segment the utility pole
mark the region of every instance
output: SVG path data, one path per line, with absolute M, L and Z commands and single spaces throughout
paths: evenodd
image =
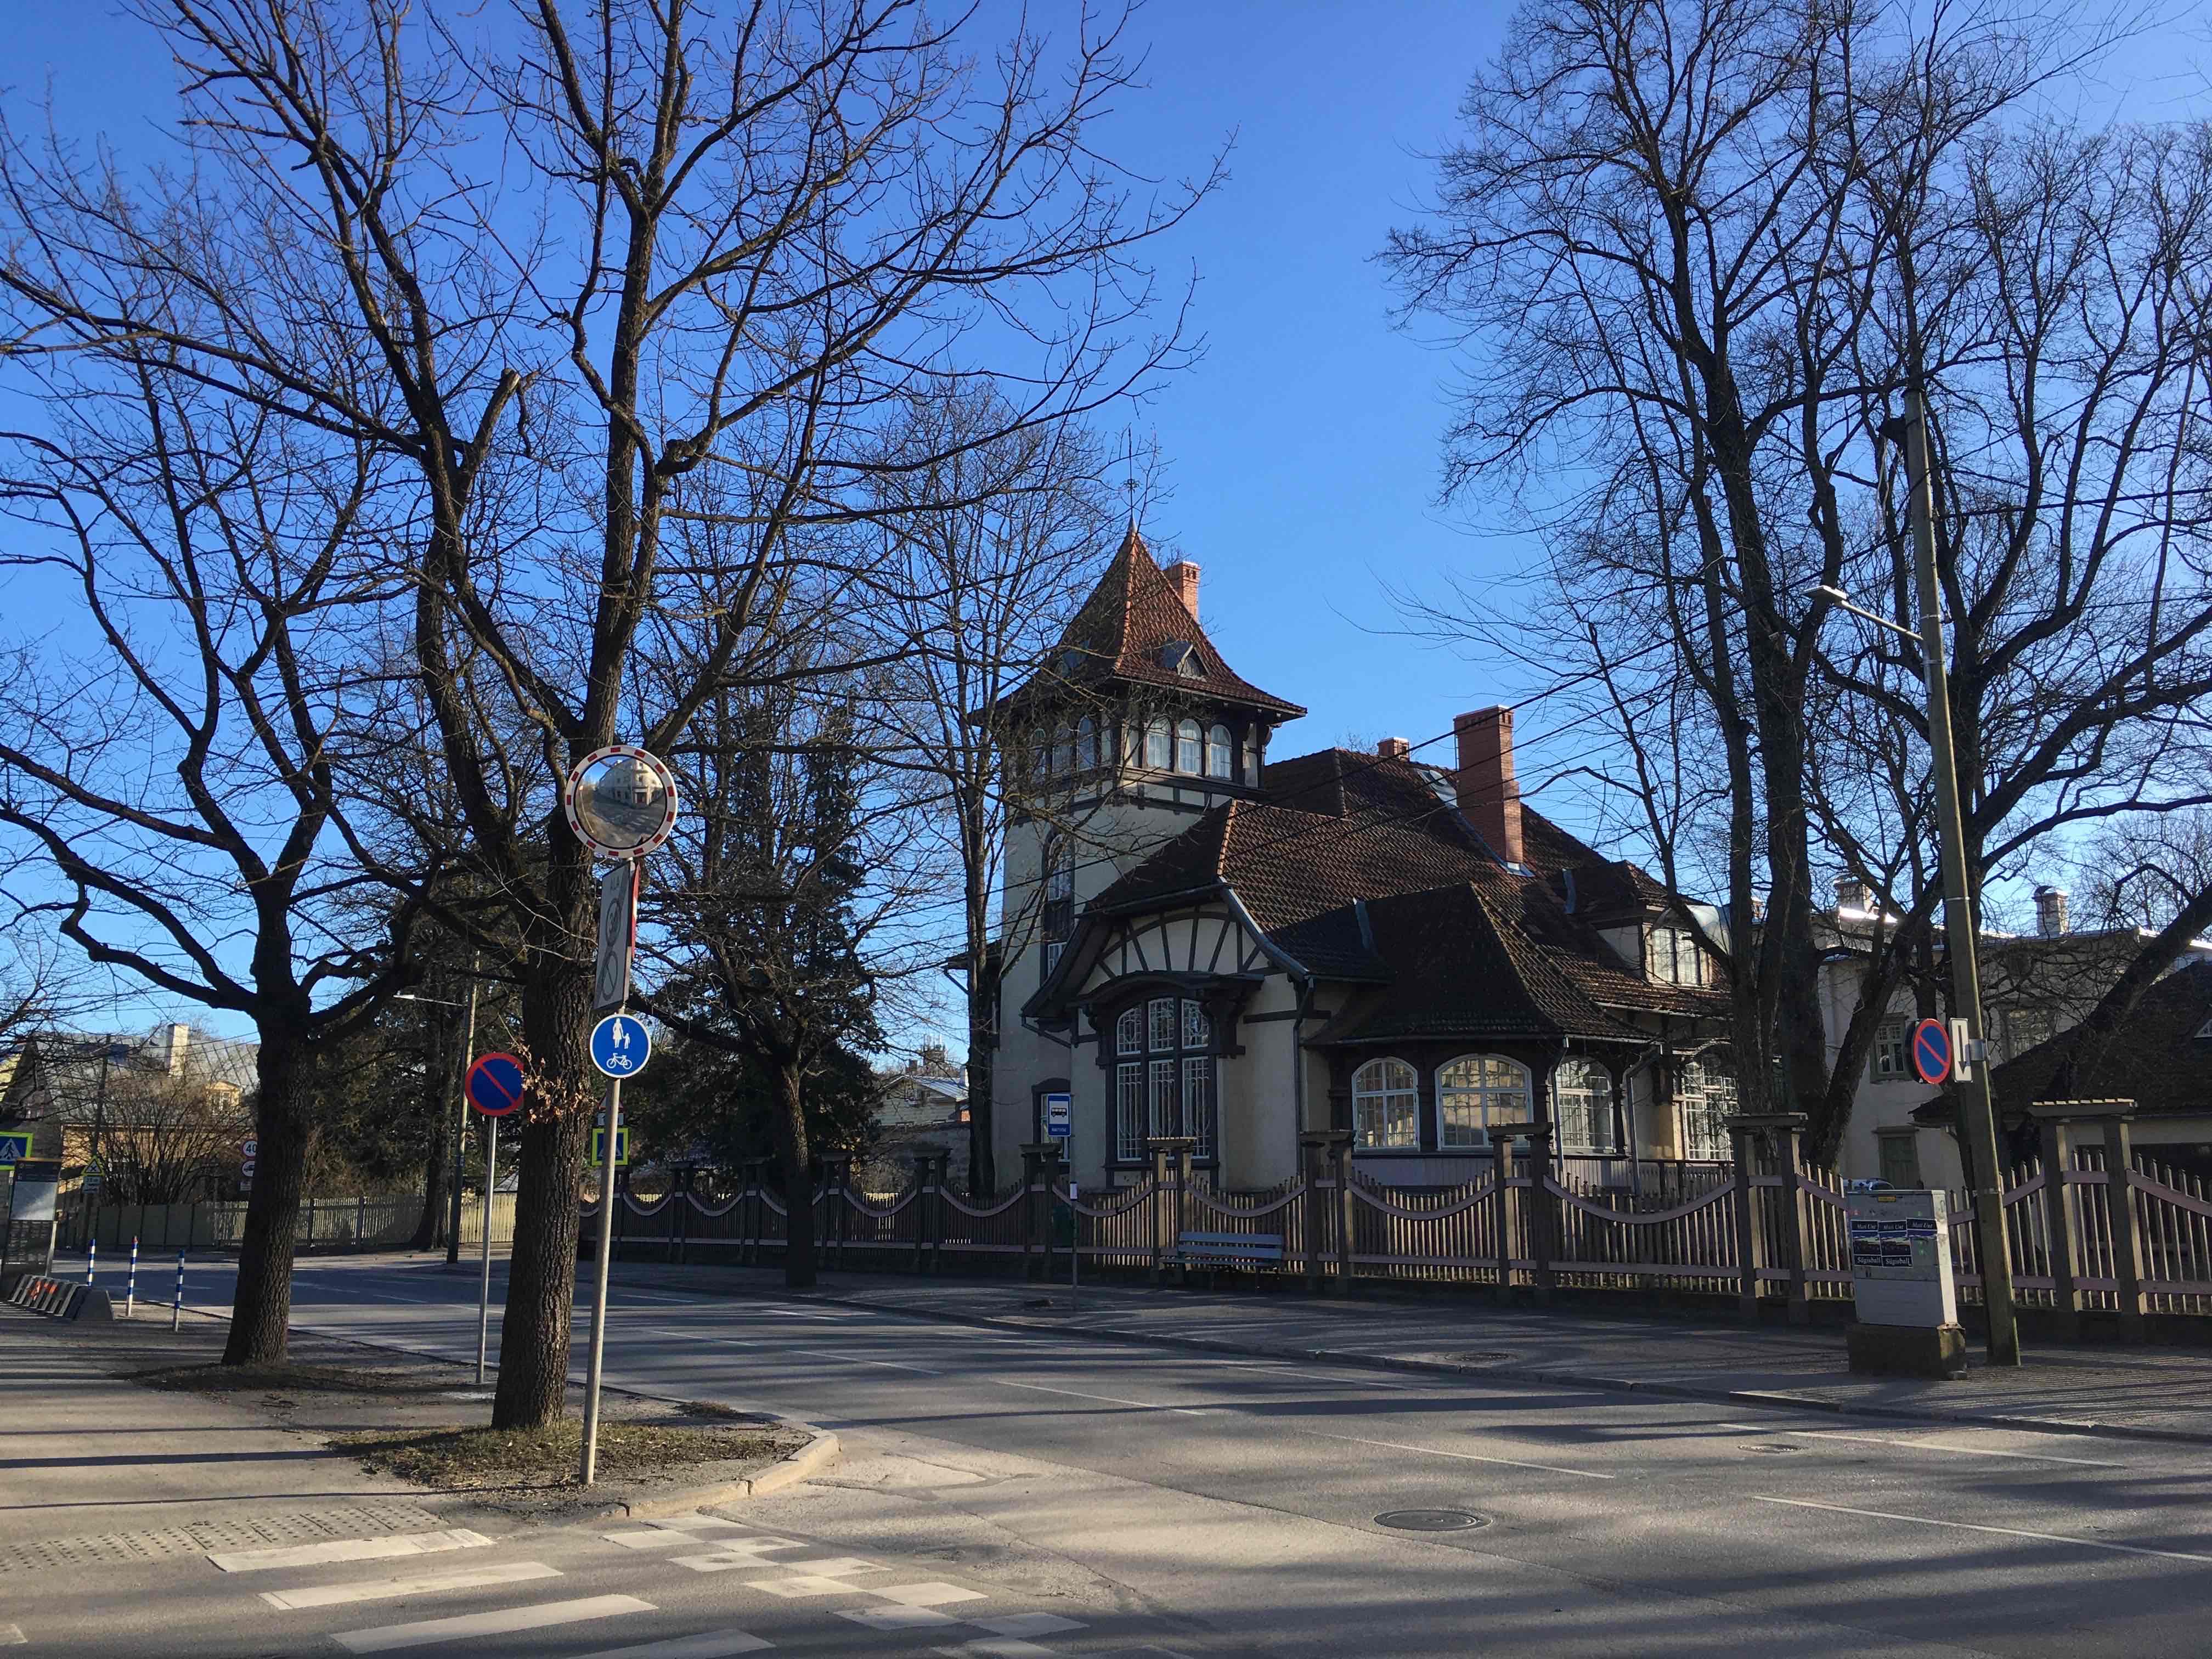
M 459 1067 L 465 1085 L 457 1091 L 459 1117 L 454 1127 L 453 1163 L 447 1232 L 447 1259 L 448 1267 L 459 1265 L 463 1212 L 462 1183 L 470 1110 L 465 1085 L 466 1074 L 473 1060 L 473 1040 L 479 986 L 480 953 L 472 954 L 466 1035 Z M 486 1225 L 489 1238 L 489 1211 L 487 1195 Z
M 1969 1078 L 1953 1083 L 1960 1103 L 1961 1143 L 1966 1151 L 1988 1334 L 1988 1361 L 1993 1367 L 2021 1364 L 1994 1109 L 1987 1065 L 1976 1054 L 1984 1028 L 1978 969 L 1978 923 L 1970 898 L 1963 814 L 1955 763 L 1933 526 L 1933 501 L 1924 399 L 1917 389 L 1907 393 L 1905 417 L 1883 424 L 1882 435 L 1902 440 L 1907 463 L 1910 527 L 1915 548 L 1920 642 L 1938 810 L 1948 952 L 1952 970 L 1954 1012 L 1966 1020 L 1971 1047 L 1953 1063 L 1972 1057 Z

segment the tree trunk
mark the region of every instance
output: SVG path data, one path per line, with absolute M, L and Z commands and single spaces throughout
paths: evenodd
M 446 1218 L 450 1206 L 452 1145 L 456 1126 L 451 1113 L 444 1115 L 444 1133 L 435 1135 L 425 1158 L 424 1206 L 409 1243 L 415 1251 L 430 1250 L 442 1244 Z
M 968 1097 L 970 1148 L 968 1182 L 970 1199 L 981 1205 L 995 1195 L 994 1109 L 996 1029 L 1000 975 L 991 964 L 996 960 L 987 947 L 971 952 L 968 1015 Z
M 586 1046 L 592 985 L 588 963 L 579 965 L 562 949 L 533 949 L 523 987 L 522 1021 L 529 1067 L 517 1164 L 518 1190 L 507 1292 L 501 1320 L 501 1362 L 493 1414 L 495 1428 L 535 1428 L 557 1419 L 563 1413 L 570 1358 L 571 1327 L 580 1222 L 580 1200 L 597 1090 L 591 1086 Z
M 787 1212 L 787 1237 L 785 1259 L 787 1288 L 797 1290 L 811 1289 L 817 1283 L 816 1238 L 811 1151 L 805 1113 L 804 1079 L 798 1061 L 788 1060 L 777 1066 L 781 1109 L 778 1129 L 784 1196 Z
M 288 1015 L 262 1021 L 258 1033 L 256 1169 L 249 1199 L 235 1286 L 232 1321 L 222 1358 L 226 1365 L 280 1364 L 286 1355 L 296 1225 L 313 1134 L 307 1092 L 305 1047 Z

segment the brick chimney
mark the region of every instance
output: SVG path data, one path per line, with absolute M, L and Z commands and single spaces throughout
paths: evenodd
M 1524 862 L 1521 801 L 1514 769 L 1511 709 L 1500 706 L 1458 715 L 1454 721 L 1458 759 L 1454 787 L 1462 813 L 1498 856 L 1510 865 Z
M 2034 894 L 2039 933 L 2044 938 L 2052 938 L 2065 935 L 2069 932 L 2068 890 L 2047 884 L 2038 887 Z
M 1164 568 L 1163 573 L 1194 621 L 1200 614 L 1200 566 L 1186 560 L 1180 560 Z
M 1394 737 L 1382 738 L 1378 744 L 1376 751 L 1378 757 L 1384 758 L 1399 759 L 1409 758 L 1410 753 L 1410 744 L 1407 739 Z

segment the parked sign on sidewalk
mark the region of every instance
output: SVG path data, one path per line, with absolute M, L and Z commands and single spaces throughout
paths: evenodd
M 1953 1056 L 1951 1033 L 1943 1022 L 1927 1018 L 1915 1024 L 1910 1036 L 1910 1054 L 1915 1073 L 1923 1083 L 1931 1085 L 1942 1084 L 1950 1075 Z
M 494 1118 L 508 1115 L 519 1108 L 525 1091 L 523 1066 L 517 1057 L 501 1051 L 483 1055 L 471 1067 L 464 1089 L 471 1105 L 483 1115 Z

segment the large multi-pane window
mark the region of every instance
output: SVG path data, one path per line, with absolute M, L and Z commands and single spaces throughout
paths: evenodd
M 1072 844 L 1064 837 L 1057 837 L 1048 844 L 1040 933 L 1042 945 L 1042 975 L 1048 977 L 1055 968 L 1073 929 L 1073 865 Z
M 1200 727 L 1195 720 L 1185 719 L 1177 723 L 1175 767 L 1176 772 L 1196 775 L 1202 770 L 1202 739 Z
M 1205 746 L 1205 771 L 1209 779 L 1230 780 L 1232 775 L 1232 741 L 1231 732 L 1225 725 L 1215 724 L 1207 732 Z
M 1611 1078 L 1597 1063 L 1583 1056 L 1563 1059 L 1553 1073 L 1553 1104 L 1559 1151 L 1569 1155 L 1599 1155 L 1617 1151 Z
M 1170 996 L 1154 998 L 1121 1012 L 1115 1024 L 1116 1157 L 1128 1162 L 1142 1158 L 1146 1138 L 1188 1136 L 1195 1141 L 1194 1156 L 1204 1160 L 1214 1156 L 1218 1106 L 1211 1022 L 1201 1003 Z
M 1528 1073 L 1521 1064 L 1498 1055 L 1468 1055 L 1455 1060 L 1438 1069 L 1439 1145 L 1447 1148 L 1480 1148 L 1488 1146 L 1490 1125 L 1528 1121 L 1532 1116 Z
M 1737 1099 L 1734 1078 L 1716 1061 L 1692 1060 L 1681 1066 L 1675 1087 L 1682 1155 L 1686 1158 L 1725 1160 L 1733 1156 L 1725 1121 L 1736 1113 Z
M 1704 986 L 1708 981 L 1706 958 L 1694 935 L 1686 928 L 1655 925 L 1646 932 L 1645 976 L 1652 981 L 1688 986 Z
M 1412 1066 L 1394 1057 L 1367 1061 L 1353 1073 L 1352 1085 L 1354 1146 L 1361 1150 L 1408 1150 L 1419 1148 L 1419 1093 L 1417 1076 Z
M 1173 741 L 1171 726 L 1164 716 L 1152 719 L 1146 726 L 1144 763 L 1148 769 L 1168 771 L 1173 765 Z
M 1873 1044 L 1869 1064 L 1870 1079 L 1875 1081 L 1904 1081 L 1910 1077 L 1907 1056 L 1908 1024 L 1901 1019 L 1883 1021 L 1878 1025 Z

